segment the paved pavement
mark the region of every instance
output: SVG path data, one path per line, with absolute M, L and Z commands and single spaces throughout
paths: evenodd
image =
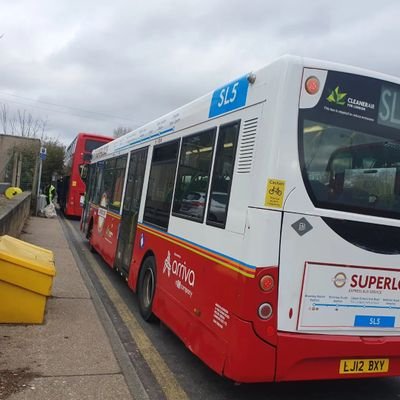
M 0 324 L 0 375 L 10 379 L 0 380 L 0 399 L 18 400 L 77 399 L 133 399 L 128 386 L 101 321 L 95 309 L 94 304 L 66 240 L 59 220 L 31 217 L 21 236 L 22 240 L 54 251 L 57 275 L 54 279 L 52 295 L 47 301 L 44 325 L 12 325 Z

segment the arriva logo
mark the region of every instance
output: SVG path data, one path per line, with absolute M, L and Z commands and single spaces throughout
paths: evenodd
M 171 256 L 169 251 L 168 250 L 168 254 L 164 262 L 163 273 L 167 273 L 168 277 L 170 277 L 171 271 Z
M 337 86 L 330 94 L 327 98 L 327 101 L 331 103 L 333 103 L 337 105 L 345 105 L 346 103 L 345 99 L 347 95 L 347 93 L 341 93 L 339 89 L 339 86 Z
M 174 257 L 178 258 L 171 261 L 171 254 L 169 250 L 167 256 L 164 261 L 163 274 L 167 273 L 168 277 L 172 275 L 181 280 L 183 284 L 188 284 L 193 288 L 195 284 L 195 273 L 192 269 L 187 266 L 185 261 L 181 261 L 181 256 L 175 253 L 174 252 Z

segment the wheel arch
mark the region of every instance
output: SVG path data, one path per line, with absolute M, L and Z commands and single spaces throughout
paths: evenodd
M 152 249 L 147 249 L 140 261 L 140 265 L 138 269 L 134 272 L 133 277 L 133 279 L 130 279 L 128 284 L 132 290 L 137 294 L 139 276 L 141 271 L 143 267 L 143 265 L 146 259 L 147 258 L 151 256 L 154 258 L 156 269 L 156 275 L 157 273 L 157 261 L 155 253 Z
M 156 295 L 157 279 L 157 264 L 154 252 L 147 250 L 141 261 L 140 268 L 137 275 L 137 280 L 136 289 L 140 313 L 143 319 L 148 322 L 153 322 L 157 320 L 157 318 L 153 311 L 153 303 Z

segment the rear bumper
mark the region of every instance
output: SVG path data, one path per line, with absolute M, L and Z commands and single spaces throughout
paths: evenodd
M 286 333 L 278 332 L 278 339 L 276 371 L 275 381 L 312 380 L 358 378 L 367 378 L 387 376 L 400 376 L 400 337 L 364 337 L 305 334 Z M 382 359 L 389 358 L 389 371 L 384 373 L 359 373 L 339 374 L 340 359 Z

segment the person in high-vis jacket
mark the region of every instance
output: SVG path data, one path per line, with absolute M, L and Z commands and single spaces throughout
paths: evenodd
M 48 206 L 54 199 L 56 194 L 56 190 L 55 186 L 51 183 L 50 184 L 46 186 L 45 192 L 47 204 Z

